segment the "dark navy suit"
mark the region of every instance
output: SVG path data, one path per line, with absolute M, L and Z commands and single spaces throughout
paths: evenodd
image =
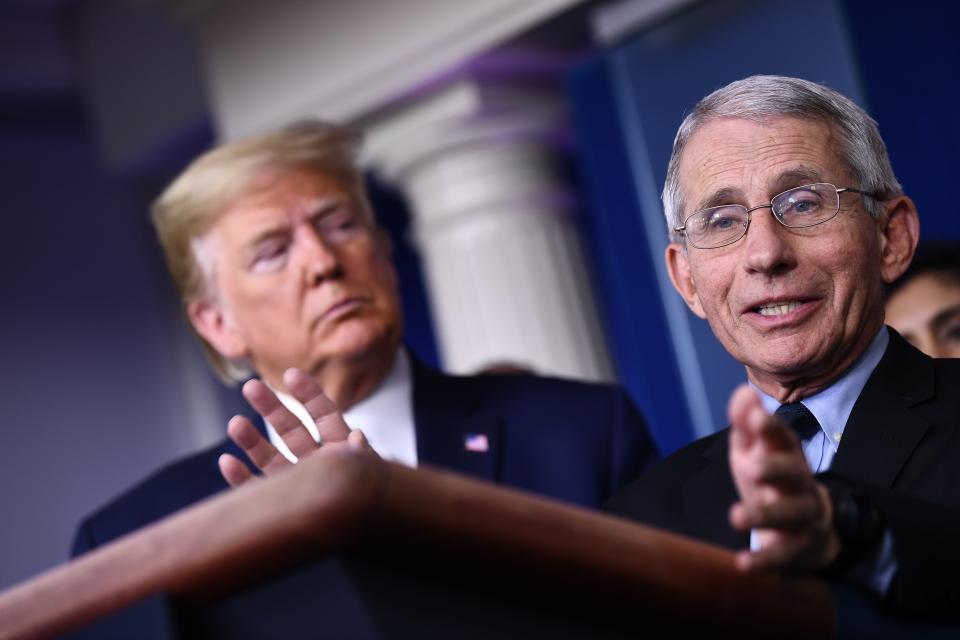
M 960 360 L 933 360 L 909 345 L 899 334 L 889 328 L 890 341 L 885 354 L 864 387 L 848 419 L 841 443 L 825 482 L 844 485 L 871 497 L 883 512 L 892 537 L 899 570 L 886 598 L 892 608 L 931 617 L 960 619 L 960 467 Z M 697 441 L 675 453 L 616 495 L 606 506 L 612 513 L 733 549 L 748 548 L 748 533 L 733 530 L 729 523 L 729 508 L 738 499 L 728 462 L 728 429 Z
M 609 385 L 591 384 L 525 375 L 456 377 L 438 373 L 412 359 L 414 420 L 419 464 L 449 469 L 584 506 L 597 507 L 657 458 L 656 450 L 644 422 L 622 389 Z M 245 457 L 229 440 L 167 466 L 87 518 L 81 524 L 74 540 L 73 555 L 103 544 L 226 488 L 216 462 L 223 452 Z M 464 438 L 469 434 L 486 436 L 487 452 L 467 451 Z

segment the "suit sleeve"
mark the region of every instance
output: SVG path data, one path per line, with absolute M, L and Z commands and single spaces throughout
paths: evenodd
M 891 534 L 897 569 L 885 601 L 895 611 L 921 615 L 926 618 L 960 620 L 960 550 L 957 545 L 960 540 L 960 511 L 926 502 L 907 498 L 901 495 L 887 494 L 875 497 Z
M 613 411 L 611 453 L 612 457 L 608 490 L 608 495 L 613 495 L 660 459 L 646 422 L 621 386 L 613 390 Z
M 958 622 L 960 616 L 960 510 L 887 490 L 834 480 L 834 484 L 839 482 L 869 498 L 883 516 L 886 531 L 891 535 L 896 572 L 883 601 L 885 608 L 896 614 L 914 616 L 929 620 Z

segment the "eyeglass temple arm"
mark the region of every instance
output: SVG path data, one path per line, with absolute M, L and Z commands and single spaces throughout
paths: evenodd
M 860 189 L 847 187 L 848 188 L 837 188 L 837 193 L 852 192 L 872 198 L 872 199 L 883 200 L 883 198 L 871 192 L 865 191 Z

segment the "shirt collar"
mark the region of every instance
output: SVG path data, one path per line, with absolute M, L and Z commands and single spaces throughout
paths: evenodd
M 837 380 L 831 385 L 815 394 L 801 400 L 802 404 L 816 417 L 829 442 L 835 449 L 842 437 L 847 421 L 855 403 L 871 374 L 882 358 L 889 342 L 889 334 L 884 325 L 865 351 L 851 367 Z M 763 406 L 771 414 L 780 406 L 780 402 L 762 391 L 751 383 L 761 399 Z
M 416 459 L 408 460 L 408 455 L 401 453 L 407 449 L 406 442 L 396 442 L 397 431 L 409 425 L 411 434 L 413 431 L 412 382 L 410 361 L 406 351 L 402 348 L 397 351 L 392 370 L 372 394 L 343 413 L 344 419 L 352 429 L 361 429 L 371 445 L 381 456 L 402 461 L 412 466 L 416 466 Z M 415 452 L 415 441 L 410 443 Z

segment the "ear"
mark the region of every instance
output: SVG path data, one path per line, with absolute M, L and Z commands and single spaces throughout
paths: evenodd
M 230 359 L 244 358 L 248 355 L 245 342 L 239 334 L 234 324 L 218 302 L 205 299 L 197 299 L 187 303 L 186 310 L 188 318 L 196 332 L 214 349 L 224 357 Z
M 675 288 L 682 297 L 692 312 L 702 319 L 706 317 L 697 292 L 697 287 L 691 273 L 688 257 L 684 245 L 680 243 L 670 243 L 665 249 L 665 260 L 669 276 Z
M 887 202 L 885 213 L 878 222 L 878 229 L 880 240 L 881 275 L 884 283 L 889 284 L 898 278 L 908 267 L 913 257 L 919 237 L 919 220 L 916 207 L 912 200 L 906 196 L 900 196 Z

